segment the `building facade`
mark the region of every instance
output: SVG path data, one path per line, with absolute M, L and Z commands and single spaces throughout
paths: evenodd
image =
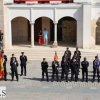
M 53 42 L 52 47 L 57 47 L 58 44 L 59 46 L 59 41 L 61 41 L 64 43 L 68 44 L 72 43 L 76 45 L 77 47 L 82 48 L 95 48 L 95 45 L 100 45 L 100 0 L 70 0 L 66 2 L 64 0 L 63 2 L 59 1 L 50 1 L 46 3 L 36 2 L 38 1 L 32 2 L 34 1 L 29 2 L 29 1 L 15 3 L 14 0 L 1 0 L 0 3 L 1 7 L 0 14 L 1 21 L 0 19 L 0 29 L 3 30 L 4 34 L 4 44 L 5 48 L 11 48 L 13 44 L 17 43 L 19 44 L 24 42 L 25 43 L 29 42 L 32 48 L 33 47 L 37 44 L 36 43 L 38 38 L 38 34 L 40 30 L 44 31 L 43 30 L 45 27 L 49 32 L 49 41 Z

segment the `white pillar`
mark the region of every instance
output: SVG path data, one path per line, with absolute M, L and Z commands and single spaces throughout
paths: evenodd
M 83 4 L 83 48 L 84 48 L 87 49 L 85 48 L 90 49 L 91 47 L 91 4 Z
M 31 47 L 34 47 L 34 22 L 31 22 Z
M 57 41 L 57 22 L 54 22 L 54 42 L 52 46 L 54 48 L 56 48 L 58 44 Z

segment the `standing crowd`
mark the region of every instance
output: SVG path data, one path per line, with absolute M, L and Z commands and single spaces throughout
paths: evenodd
M 73 55 L 71 59 L 71 52 L 68 47 L 66 51 L 65 50 L 63 57 L 62 55 L 61 66 L 61 73 L 60 77 L 62 78 L 59 78 L 59 69 L 60 65 L 59 65 L 57 52 L 55 52 L 54 59 L 54 61 L 52 63 L 52 81 L 54 81 L 54 76 L 56 76 L 57 83 L 59 81 L 63 81 L 64 79 L 64 75 L 66 75 L 66 82 L 68 82 L 69 77 L 68 77 L 70 69 L 69 71 L 70 68 L 71 70 L 71 76 L 70 81 L 76 80 L 74 81 L 77 82 L 78 80 L 78 78 L 80 70 L 79 70 L 81 65 L 82 69 L 82 81 L 84 81 L 84 76 L 86 76 L 86 82 L 88 82 L 88 71 L 89 63 L 86 58 L 85 56 L 84 59 L 81 63 L 80 61 L 81 57 L 81 53 L 78 49 L 77 47 L 76 50 Z M 95 56 L 95 58 L 93 62 L 93 78 L 92 82 L 96 81 L 95 80 L 96 73 L 97 73 L 98 81 L 99 83 L 99 70 L 100 62 L 98 56 L 99 55 Z M 41 62 L 42 72 L 42 82 L 44 79 L 44 73 L 46 73 L 47 82 L 49 81 L 48 72 L 48 66 L 49 68 L 48 63 L 46 60 L 46 58 L 43 58 L 43 62 Z

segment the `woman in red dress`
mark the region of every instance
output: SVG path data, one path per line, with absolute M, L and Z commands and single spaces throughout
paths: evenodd
M 38 40 L 38 44 L 41 45 L 43 44 L 43 40 L 42 31 L 40 29 Z
M 3 61 L 2 52 L 0 50 L 0 79 L 3 79 L 4 77 L 4 72 Z

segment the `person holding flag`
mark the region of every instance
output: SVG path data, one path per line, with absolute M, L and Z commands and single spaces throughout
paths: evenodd
M 0 49 L 0 79 L 3 79 L 4 77 L 4 71 L 3 62 L 2 51 Z
M 99 70 L 100 62 L 98 56 L 99 55 L 95 56 L 95 60 L 93 62 L 93 83 L 95 80 L 95 75 L 97 71 L 98 83 L 99 81 Z

